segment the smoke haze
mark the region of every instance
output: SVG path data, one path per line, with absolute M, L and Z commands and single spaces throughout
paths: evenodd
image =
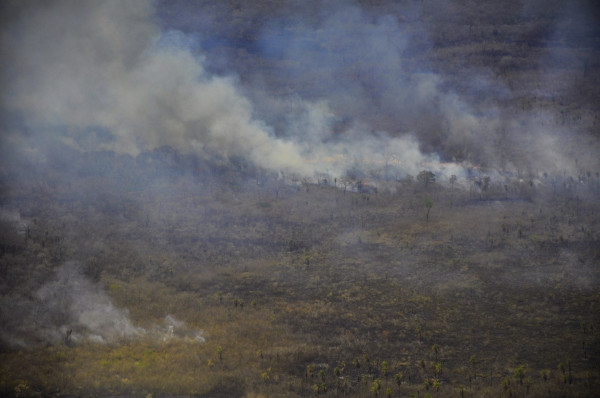
M 560 125 L 561 115 L 544 108 L 530 112 L 513 104 L 521 94 L 484 67 L 471 67 L 464 79 L 456 69 L 459 59 L 443 68 L 427 55 L 444 32 L 445 22 L 430 5 L 415 3 L 376 8 L 348 2 L 331 2 L 304 8 L 293 2 L 273 7 L 269 14 L 244 10 L 251 18 L 247 23 L 235 18 L 223 25 L 225 6 L 204 3 L 164 2 L 135 1 L 57 2 L 12 2 L 4 6 L 2 41 L 4 148 L 38 156 L 54 147 L 56 141 L 80 151 L 107 150 L 134 155 L 166 145 L 208 159 L 244 158 L 262 168 L 311 177 L 317 172 L 340 176 L 354 167 L 368 174 L 390 174 L 381 170 L 394 166 L 393 177 L 401 178 L 427 168 L 447 178 L 453 173 L 462 178 L 471 163 L 506 170 L 533 173 L 544 171 L 577 173 L 577 168 L 597 168 L 598 139 L 586 132 L 568 130 Z M 559 89 L 549 82 L 558 76 L 545 68 L 548 57 L 555 56 L 550 49 L 539 60 L 540 95 L 550 98 Z M 578 37 L 586 34 L 590 17 L 580 30 L 573 30 L 559 18 L 549 37 Z M 570 22 L 586 14 L 584 4 L 568 13 Z M 461 18 L 460 12 L 448 5 L 449 18 Z M 515 14 L 533 12 L 526 5 L 515 7 Z M 592 113 L 582 115 L 586 126 Z

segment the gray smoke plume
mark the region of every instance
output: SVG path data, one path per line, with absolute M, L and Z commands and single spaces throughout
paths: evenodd
M 130 319 L 127 310 L 118 308 L 99 286 L 88 280 L 84 275 L 78 263 L 68 262 L 57 269 L 54 276 L 32 294 L 18 293 L 3 295 L 0 299 L 0 318 L 2 322 L 0 329 L 0 340 L 11 346 L 24 348 L 40 344 L 78 344 L 87 342 L 98 343 L 115 343 L 125 340 L 137 338 L 148 338 L 154 341 L 165 342 L 175 339 L 184 339 L 190 342 L 201 343 L 205 341 L 204 332 L 189 327 L 183 322 L 170 315 L 166 316 L 163 321 L 146 329 L 134 326 Z
M 253 119 L 251 104 L 236 90 L 234 78 L 212 76 L 203 69 L 201 57 L 195 55 L 167 34 L 161 36 L 152 19 L 153 10 L 150 1 L 92 1 L 80 2 L 58 1 L 27 3 L 26 7 L 17 3 L 12 20 L 6 23 L 2 38 L 3 81 L 6 91 L 2 97 L 2 105 L 5 110 L 22 116 L 26 127 L 39 135 L 55 135 L 66 144 L 79 149 L 106 149 L 135 155 L 142 150 L 168 145 L 182 151 L 227 158 L 242 155 L 263 167 L 306 172 L 297 149 L 289 142 L 278 139 L 259 121 Z
M 54 277 L 43 285 L 30 296 L 19 296 L 11 295 L 3 296 L 1 308 L 3 324 L 1 331 L 2 340 L 11 345 L 24 347 L 38 343 L 58 343 L 62 341 L 68 344 L 86 341 L 101 342 L 113 342 L 142 335 L 144 330 L 136 327 L 131 323 L 127 311 L 115 307 L 111 300 L 98 286 L 93 284 L 83 276 L 79 266 L 73 261 L 58 268 Z
M 428 168 L 443 176 L 445 167 L 437 159 L 454 163 L 454 173 L 460 177 L 469 162 L 522 174 L 579 172 L 574 158 L 579 157 L 579 167 L 597 168 L 598 140 L 565 125 L 558 102 L 550 107 L 544 103 L 581 85 L 578 61 L 584 42 L 572 42 L 572 56 L 566 55 L 564 46 L 554 51 L 549 45 L 527 59 L 535 66 L 521 78 L 540 82 L 536 85 L 528 83 L 523 86 L 540 92 L 523 91 L 513 80 L 522 66 L 505 69 L 491 62 L 486 65 L 464 62 L 463 57 L 483 53 L 488 44 L 494 51 L 511 53 L 511 41 L 527 39 L 519 37 L 498 38 L 503 32 L 493 34 L 490 26 L 478 27 L 458 3 L 446 2 L 436 10 L 433 3 L 421 5 L 396 5 L 384 2 L 378 7 L 359 6 L 350 2 L 330 2 L 313 15 L 295 14 L 273 18 L 258 34 L 257 47 L 262 57 L 285 66 L 258 72 L 248 83 L 254 89 L 263 88 L 271 93 L 276 92 L 283 80 L 291 92 L 298 93 L 310 106 L 288 106 L 283 102 L 278 106 L 271 101 L 262 106 L 262 98 L 255 102 L 269 121 L 278 122 L 277 114 L 307 114 L 315 103 L 327 106 L 328 124 L 303 121 L 297 125 L 289 122 L 289 116 L 280 122 L 279 130 L 291 125 L 297 127 L 291 137 L 308 137 L 313 147 L 334 156 L 357 154 L 361 158 L 381 163 L 392 156 L 403 161 L 400 171 L 412 174 L 418 169 Z M 569 21 L 565 24 L 561 12 L 567 5 L 547 12 L 547 19 L 556 21 L 554 26 L 547 27 L 549 37 L 535 37 L 542 45 L 563 39 L 572 25 L 581 22 L 580 32 L 594 25 L 585 16 L 587 7 L 569 7 Z M 518 26 L 533 15 L 526 2 L 514 5 L 512 24 Z M 591 126 L 589 118 L 596 109 L 593 103 L 578 105 L 586 120 L 582 125 Z M 490 29 L 489 40 L 471 45 L 473 38 L 488 34 L 481 29 Z M 570 69 L 556 68 L 566 61 L 576 64 Z M 416 141 L 419 156 L 415 156 L 414 146 L 405 144 Z M 521 107 L 517 105 L 524 97 L 531 101 Z M 582 99 L 591 92 L 585 88 L 579 94 Z M 470 26 L 471 33 L 462 33 L 463 26 Z M 523 109 L 533 103 L 537 109 Z M 454 57 L 449 52 L 458 50 Z
M 460 61 L 448 56 L 455 71 L 447 75 L 431 62 L 430 50 L 441 37 L 462 32 L 463 23 L 471 29 L 487 30 L 461 22 L 458 4 L 450 3 L 441 11 L 429 4 L 390 5 L 370 8 L 350 2 L 312 2 L 304 9 L 294 2 L 258 12 L 246 11 L 253 19 L 245 22 L 234 18 L 228 3 L 213 6 L 183 2 L 115 1 L 10 2 L 4 7 L 1 39 L 3 92 L 1 104 L 6 126 L 2 145 L 16 147 L 24 153 L 40 156 L 57 141 L 81 151 L 104 149 L 133 155 L 164 146 L 210 159 L 244 158 L 263 168 L 311 177 L 318 172 L 338 176 L 356 167 L 366 175 L 392 175 L 397 178 L 428 168 L 445 179 L 451 175 L 464 176 L 471 163 L 512 171 L 534 173 L 539 171 L 576 173 L 583 163 L 593 170 L 597 165 L 598 142 L 559 126 L 559 116 L 549 109 L 531 114 L 514 106 L 502 107 L 521 95 L 484 67 L 460 68 Z M 551 74 L 545 80 L 536 74 L 542 95 L 548 96 L 557 88 L 544 82 L 562 80 Z M 532 13 L 525 5 L 514 8 L 516 21 Z M 452 26 L 441 17 L 447 14 L 457 19 Z M 566 24 L 556 23 L 557 36 Z M 569 14 L 574 19 L 584 7 Z M 531 62 L 545 62 L 543 55 Z

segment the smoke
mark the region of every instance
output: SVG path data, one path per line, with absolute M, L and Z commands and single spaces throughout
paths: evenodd
M 550 110 L 533 114 L 504 107 L 519 95 L 485 66 L 444 75 L 444 69 L 460 69 L 460 60 L 449 56 L 436 62 L 431 53 L 440 35 L 447 34 L 440 12 L 418 4 L 369 7 L 342 2 L 329 2 L 304 9 L 293 2 L 268 10 L 241 6 L 250 21 L 235 19 L 227 4 L 216 6 L 175 2 L 127 1 L 80 2 L 57 1 L 51 2 L 12 2 L 3 9 L 2 52 L 2 112 L 5 120 L 3 144 L 39 157 L 59 142 L 80 151 L 107 150 L 134 155 L 166 145 L 208 159 L 244 158 L 265 169 L 308 176 L 324 172 L 338 177 L 351 169 L 360 169 L 363 174 L 401 178 L 426 168 L 446 178 L 453 173 L 460 178 L 473 163 L 495 168 L 531 172 L 576 170 L 573 152 L 592 147 L 580 160 L 595 168 L 597 140 L 592 143 L 559 126 L 557 116 Z
M 14 346 L 25 346 L 43 342 L 47 343 L 92 341 L 97 342 L 112 342 L 141 335 L 145 332 L 132 324 L 126 311 L 115 307 L 109 297 L 102 292 L 99 287 L 93 284 L 84 277 L 76 263 L 67 263 L 57 269 L 55 275 L 30 296 L 12 297 L 3 295 L 2 312 L 3 325 L 2 330 L 2 340 Z
M 125 340 L 141 338 L 157 341 L 169 341 L 175 339 L 182 339 L 192 342 L 205 342 L 203 331 L 193 329 L 169 314 L 162 321 L 143 328 L 134 325 L 130 319 L 128 311 L 117 307 L 99 285 L 89 280 L 85 275 L 84 268 L 78 262 L 70 261 L 54 269 L 43 263 L 43 256 L 37 256 L 40 263 L 36 264 L 35 256 L 29 256 L 25 260 L 14 254 L 29 249 L 30 220 L 23 218 L 19 212 L 7 207 L 0 207 L 0 251 L 2 255 L 2 282 L 0 286 L 0 341 L 4 344 L 15 347 L 29 347 L 41 344 L 65 344 L 70 345 L 88 342 L 101 343 L 115 343 Z
M 392 154 L 403 161 L 402 175 L 425 167 L 443 175 L 443 162 L 453 162 L 458 176 L 472 163 L 514 172 L 533 174 L 545 171 L 552 173 L 578 173 L 573 153 L 585 159 L 578 166 L 595 167 L 598 140 L 594 137 L 592 152 L 583 142 L 591 137 L 579 134 L 563 122 L 557 113 L 559 106 L 549 106 L 532 93 L 511 84 L 512 71 L 503 71 L 492 63 L 488 65 L 469 64 L 461 58 L 473 57 L 486 51 L 511 52 L 511 45 L 496 39 L 490 28 L 489 51 L 484 43 L 458 46 L 454 44 L 478 33 L 462 34 L 460 19 L 469 16 L 457 13 L 450 29 L 441 12 L 413 5 L 375 8 L 352 6 L 342 2 L 313 17 L 289 15 L 271 21 L 260 33 L 257 46 L 261 56 L 282 67 L 268 70 L 248 83 L 254 89 L 262 87 L 273 94 L 283 82 L 291 92 L 298 93 L 306 102 L 318 101 L 327 103 L 330 124 L 321 123 L 311 132 L 305 133 L 314 147 L 318 145 L 330 147 L 330 156 L 359 153 L 362 158 L 381 163 Z M 556 64 L 542 55 L 531 60 L 540 64 L 532 72 L 522 74 L 526 79 L 539 80 L 538 89 L 546 90 L 546 96 L 560 96 L 570 91 L 554 83 L 546 84 L 551 79 L 567 82 L 562 84 L 577 86 L 576 72 L 571 69 L 561 75 L 547 75 L 548 65 Z M 263 106 L 260 98 L 256 102 L 268 120 L 277 123 L 277 117 L 272 113 L 302 114 L 304 106 L 274 108 L 271 101 Z M 563 24 L 558 19 L 554 37 L 563 37 Z M 309 130 L 315 123 L 302 122 L 301 127 Z M 283 120 L 278 129 L 285 130 L 290 120 Z M 589 104 L 582 104 L 583 113 L 589 111 Z M 293 137 L 302 137 L 301 131 L 294 131 Z M 580 19 L 572 16 L 571 23 Z M 542 54 L 552 52 L 544 48 Z M 453 57 L 451 51 L 460 51 Z M 523 84 L 530 89 L 535 86 Z
M 203 69 L 201 57 L 193 55 L 176 34 L 160 34 L 153 20 L 151 2 L 141 1 L 80 2 L 75 6 L 67 0 L 49 3 L 32 3 L 17 10 L 14 22 L 8 24 L 2 38 L 5 71 L 2 81 L 7 90 L 2 99 L 3 109 L 22 116 L 26 127 L 39 135 L 60 134 L 58 138 L 70 146 L 80 149 L 105 149 L 135 155 L 141 151 L 168 145 L 184 152 L 193 152 L 203 156 L 228 158 L 243 155 L 260 166 L 277 169 L 287 168 L 304 173 L 301 156 L 291 143 L 274 137 L 267 126 L 253 119 L 251 103 L 236 90 L 234 78 L 212 76 Z
M 51 278 L 31 294 L 17 294 L 3 295 L 1 299 L 0 318 L 2 322 L 0 329 L 0 339 L 8 345 L 20 347 L 27 347 L 38 344 L 52 344 L 63 343 L 69 345 L 87 342 L 100 343 L 112 343 L 135 338 L 149 338 L 156 341 L 169 341 L 175 339 L 184 339 L 191 342 L 205 342 L 204 332 L 190 328 L 183 322 L 170 315 L 166 316 L 162 323 L 153 325 L 146 329 L 134 326 L 129 317 L 128 311 L 116 307 L 111 300 L 98 285 L 92 283 L 84 276 L 79 265 L 73 261 L 59 267 Z
M 182 321 L 180 321 L 171 315 L 167 315 L 164 319 L 161 325 L 155 325 L 152 330 L 151 333 L 156 339 L 161 341 L 166 342 L 176 339 L 182 339 L 188 342 L 197 343 L 204 343 L 206 340 L 203 331 L 191 329 Z

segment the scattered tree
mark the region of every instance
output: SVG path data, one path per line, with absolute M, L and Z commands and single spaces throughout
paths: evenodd
M 438 358 L 439 346 L 436 342 L 435 344 L 433 344 L 431 348 L 432 352 L 434 352 L 435 356 L 435 360 L 437 363 Z
M 371 386 L 371 392 L 377 397 L 381 388 L 381 383 L 380 379 L 374 379 L 374 380 Z
M 402 382 L 403 378 L 403 374 L 402 372 L 398 372 L 394 377 L 394 379 L 397 385 L 400 386 Z
M 427 197 L 425 197 L 424 200 L 424 204 L 426 208 L 426 219 L 428 222 L 429 218 L 430 211 L 433 205 L 433 202 Z
M 430 171 L 426 170 L 422 170 L 417 176 L 417 180 L 421 183 L 427 188 L 430 184 L 432 184 L 436 181 L 436 177 L 434 173 Z

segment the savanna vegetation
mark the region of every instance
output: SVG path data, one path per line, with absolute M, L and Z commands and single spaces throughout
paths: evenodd
M 360 165 L 348 175 L 302 178 L 260 168 L 239 157 L 203 159 L 165 146 L 133 156 L 99 150 L 79 151 L 59 139 L 41 143 L 43 156 L 0 150 L 0 395 L 16 397 L 110 396 L 171 397 L 595 397 L 600 389 L 600 173 L 576 161 L 578 170 L 556 172 L 537 168 L 530 155 L 543 153 L 535 139 L 512 142 L 500 133 L 498 141 L 472 139 L 479 147 L 445 141 L 444 130 L 420 121 L 436 109 L 405 118 L 407 127 L 423 126 L 422 151 L 433 153 L 447 148 L 444 160 L 470 163 L 469 175 L 445 178 L 426 168 L 413 175 L 361 171 Z M 510 125 L 576 131 L 565 156 L 593 160 L 596 154 L 600 67 L 598 32 L 571 25 L 564 37 L 553 37 L 559 1 L 550 1 L 538 11 L 518 15 L 514 8 L 473 1 L 439 2 L 413 1 L 423 12 L 393 15 L 412 41 L 403 48 L 405 79 L 426 66 L 444 78 L 441 88 L 497 112 Z M 205 27 L 220 40 L 206 40 L 206 68 L 219 74 L 235 63 L 241 88 L 258 85 L 269 93 L 287 91 L 318 99 L 319 71 L 310 68 L 287 82 L 288 59 L 262 56 L 256 45 L 266 16 L 312 13 L 292 2 L 225 2 L 194 2 L 194 7 L 212 9 L 212 22 Z M 361 117 L 376 130 L 400 131 L 397 114 L 362 109 Z M 92 309 L 110 319 L 110 333 L 93 329 L 94 320 L 81 318 L 94 305 L 80 301 L 81 287 L 98 289 L 90 298 L 102 304 Z M 179 2 L 155 2 L 163 10 L 162 23 L 203 35 L 196 19 L 185 20 L 194 26 L 175 26 Z M 512 171 L 478 168 L 490 153 L 498 154 L 497 164 L 510 165 Z M 348 66 L 347 80 L 367 85 L 377 80 Z M 356 1 L 361 8 L 376 14 L 387 1 Z M 74 282 L 61 284 L 65 264 L 74 264 Z M 470 84 L 476 73 L 495 84 Z M 509 92 L 505 95 L 488 95 L 491 86 Z M 261 69 L 259 77 L 245 71 Z
M 594 176 L 570 186 L 569 180 L 533 185 L 526 182 L 505 186 L 491 184 L 485 192 L 474 183 L 470 189 L 407 178 L 391 185 L 394 190 L 369 194 L 343 189 L 337 181 L 288 185 L 273 175 L 222 168 L 192 172 L 186 159 L 164 149 L 137 159 L 112 155 L 108 163 L 101 153 L 70 157 L 79 167 L 73 176 L 56 164 L 44 175 L 21 178 L 3 198 L 19 204 L 3 208 L 20 212 L 21 224 L 3 221 L 2 258 L 3 297 L 33 294 L 66 259 L 80 261 L 87 278 L 97 282 L 118 307 L 128 309 L 132 323 L 146 329 L 169 314 L 204 332 L 205 343 L 180 339 L 165 341 L 146 335 L 104 343 L 85 341 L 70 345 L 62 341 L 2 349 L 0 385 L 4 394 L 19 396 L 107 395 L 292 396 L 593 396 L 599 385 L 598 265 L 600 256 L 598 238 L 600 180 Z M 85 173 L 85 166 L 102 159 L 107 168 Z M 3 317 L 20 317 L 10 308 L 3 306 Z

